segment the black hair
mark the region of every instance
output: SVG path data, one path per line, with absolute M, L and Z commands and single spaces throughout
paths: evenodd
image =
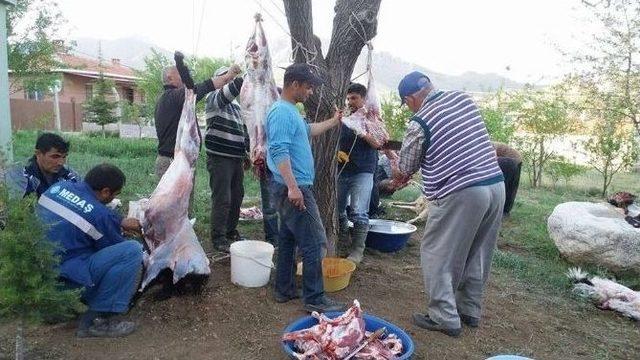
M 363 98 L 365 98 L 367 94 L 367 89 L 364 85 L 357 83 L 351 83 L 347 89 L 347 94 L 353 93 L 358 94 Z
M 299 83 L 302 82 L 298 79 L 294 78 L 294 76 L 287 76 L 287 74 L 286 73 L 284 79 L 283 83 L 283 87 L 287 87 L 291 85 L 294 81 L 298 81 Z
M 70 145 L 69 141 L 65 141 L 59 134 L 45 132 L 38 136 L 35 147 L 37 151 L 38 150 L 43 153 L 47 152 L 54 148 L 63 153 L 68 153 Z
M 122 189 L 126 181 L 126 178 L 124 174 L 119 168 L 114 165 L 106 163 L 103 163 L 92 168 L 85 176 L 84 181 L 95 191 L 99 191 L 105 188 L 107 188 L 114 192 Z

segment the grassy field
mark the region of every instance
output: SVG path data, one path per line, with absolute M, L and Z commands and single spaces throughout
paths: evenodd
M 612 313 L 598 310 L 587 302 L 573 298 L 564 272 L 570 265 L 561 258 L 546 230 L 547 218 L 557 204 L 569 201 L 600 201 L 599 177 L 593 172 L 575 179 L 567 186 L 531 188 L 524 174 L 514 209 L 503 225 L 485 303 L 485 323 L 477 330 L 466 329 L 462 339 L 452 340 L 443 335 L 417 330 L 410 322 L 410 313 L 425 305 L 419 257 L 421 224 L 405 249 L 393 254 L 370 252 L 354 274 L 350 286 L 334 296 L 343 300 L 358 298 L 370 312 L 385 318 L 409 331 L 414 340 L 418 359 L 481 359 L 500 353 L 516 353 L 539 359 L 633 359 L 640 350 L 640 331 L 634 323 Z M 300 303 L 276 304 L 266 288 L 244 289 L 229 283 L 229 265 L 228 260 L 212 263 L 213 276 L 202 296 L 174 298 L 158 303 L 146 297 L 129 315 L 141 325 L 140 331 L 125 339 L 86 341 L 73 339 L 74 324 L 34 327 L 27 332 L 32 345 L 31 359 L 68 359 L 105 358 L 104 347 L 112 349 L 108 359 L 143 358 L 180 358 L 209 359 L 213 353 L 224 359 L 283 358 L 277 338 L 286 324 L 301 315 Z M 72 144 L 68 164 L 82 174 L 98 163 L 109 162 L 121 167 L 127 176 L 127 184 L 120 197 L 126 210 L 127 201 L 151 194 L 157 182 L 153 174 L 156 140 L 118 139 L 69 135 Z M 206 251 L 211 248 L 208 239 L 210 196 L 204 153 L 198 163 L 196 193 L 196 230 Z M 15 136 L 15 159 L 21 163 L 32 154 L 36 136 L 34 132 L 18 132 Z M 613 182 L 611 191 L 624 190 L 640 192 L 639 174 L 620 174 Z M 259 185 L 248 172 L 245 177 L 245 206 L 259 204 Z M 7 359 L 13 345 L 11 334 L 0 325 L 0 359 Z M 262 239 L 261 223 L 241 223 L 240 231 L 249 238 Z M 393 195 L 394 200 L 414 200 L 420 193 L 416 187 L 408 187 Z M 387 217 L 402 220 L 414 217 L 412 212 L 387 207 Z M 635 288 L 640 286 L 639 278 L 628 275 L 619 280 Z M 605 270 L 587 266 L 588 271 L 609 275 Z
M 570 184 L 553 187 L 549 181 L 543 188 L 531 189 L 526 174 L 522 174 L 521 185 L 511 217 L 505 221 L 501 234 L 500 246 L 494 261 L 497 269 L 508 272 L 523 280 L 556 290 L 566 289 L 568 285 L 563 274 L 568 265 L 562 258 L 547 233 L 546 219 L 556 205 L 568 201 L 600 201 L 600 175 L 593 170 L 571 180 Z M 86 173 L 92 166 L 104 162 L 112 163 L 120 167 L 127 176 L 127 183 L 120 197 L 126 207 L 127 201 L 147 196 L 154 190 L 157 181 L 153 173 L 156 154 L 156 139 L 120 139 L 69 135 L 71 149 L 67 164 L 81 174 Z M 202 151 L 196 172 L 197 178 L 195 199 L 196 231 L 202 239 L 208 239 L 210 206 L 209 175 L 206 169 L 206 155 Z M 16 161 L 20 162 L 32 155 L 37 133 L 21 131 L 15 134 L 14 150 Z M 613 181 L 610 192 L 625 190 L 634 193 L 640 192 L 640 175 L 636 173 L 621 173 Z M 257 205 L 260 201 L 259 184 L 249 171 L 245 177 L 245 206 Z M 416 187 L 408 187 L 393 195 L 392 200 L 411 201 L 420 194 Z M 251 235 L 259 236 L 260 224 L 243 224 L 243 230 Z M 390 216 L 406 220 L 412 216 L 406 211 L 390 209 Z M 640 279 L 629 275 L 622 280 L 629 285 L 640 286 Z M 606 275 L 610 275 L 603 269 L 587 267 L 590 271 Z

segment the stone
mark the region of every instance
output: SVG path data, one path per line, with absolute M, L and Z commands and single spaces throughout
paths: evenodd
M 640 274 L 640 229 L 635 228 L 626 222 L 620 210 L 608 204 L 602 203 L 578 202 L 566 202 L 558 205 L 549 217 L 547 224 L 549 233 L 555 244 L 564 258 L 575 264 L 589 264 L 601 266 L 615 273 L 633 272 Z

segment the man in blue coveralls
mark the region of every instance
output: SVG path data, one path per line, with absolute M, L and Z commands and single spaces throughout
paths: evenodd
M 90 170 L 83 181 L 77 183 L 61 181 L 53 185 L 38 199 L 38 215 L 47 227 L 47 238 L 59 245 L 58 255 L 61 259 L 60 268 L 60 276 L 69 287 L 83 288 L 82 300 L 88 305 L 89 309 L 81 318 L 76 336 L 81 337 L 116 337 L 125 336 L 133 332 L 136 326 L 133 322 L 118 320 L 113 315 L 127 313 L 142 267 L 142 246 L 138 241 L 124 239 L 122 231 L 140 232 L 140 224 L 136 219 L 130 218 L 123 219 L 104 205 L 110 202 L 121 192 L 126 180 L 125 176 L 118 167 L 108 164 L 101 164 Z

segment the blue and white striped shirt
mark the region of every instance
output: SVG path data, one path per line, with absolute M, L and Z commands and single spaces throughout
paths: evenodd
M 420 168 L 423 180 L 423 192 L 429 200 L 437 199 L 471 186 L 486 185 L 503 181 L 503 175 L 498 165 L 494 149 L 490 142 L 488 134 L 478 108 L 469 95 L 459 91 L 443 91 L 430 94 L 415 115 L 411 125 L 407 131 L 407 145 L 401 150 L 400 171 L 405 172 L 410 167 L 407 154 L 414 153 L 418 150 L 421 155 Z M 410 141 L 410 132 L 422 131 L 425 136 L 423 141 Z M 416 145 L 422 148 L 415 149 Z M 420 130 L 421 124 L 425 126 Z

